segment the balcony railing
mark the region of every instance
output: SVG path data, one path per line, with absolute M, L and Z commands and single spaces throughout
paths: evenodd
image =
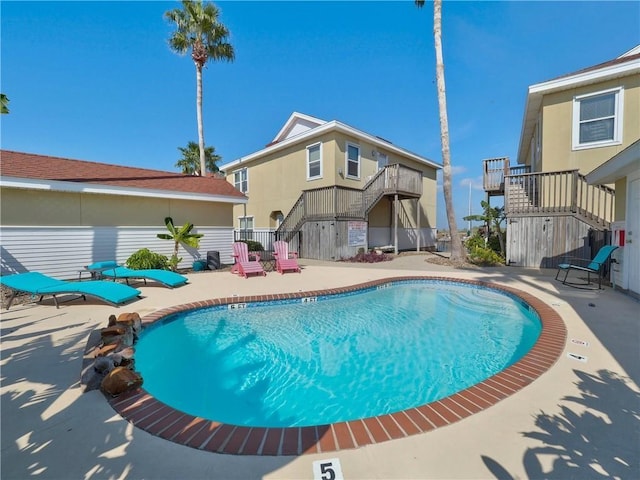
M 530 172 L 530 166 L 519 166 L 511 167 L 509 157 L 499 157 L 490 159 L 483 160 L 483 188 L 488 194 L 503 195 L 505 190 L 505 177 L 512 175 L 516 175 Z
M 422 172 L 399 164 L 392 164 L 387 166 L 379 171 L 367 183 L 362 190 L 334 185 L 303 191 L 277 231 L 297 232 L 304 222 L 314 220 L 345 219 L 352 219 L 357 220 L 364 219 L 366 214 L 378 201 L 383 195 L 398 194 L 403 196 L 418 197 L 422 196 Z
M 556 214 L 570 213 L 578 215 L 591 224 L 608 228 L 613 220 L 615 204 L 615 191 L 605 186 L 589 185 L 586 181 L 585 177 L 576 170 L 514 174 L 505 176 L 505 215 Z

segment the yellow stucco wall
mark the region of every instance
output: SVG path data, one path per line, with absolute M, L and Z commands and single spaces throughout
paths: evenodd
M 176 224 L 182 224 L 188 221 L 197 226 L 232 226 L 232 204 L 169 199 L 61 192 L 7 188 L 2 188 L 1 219 L 3 225 L 22 226 L 163 226 L 165 216 L 171 216 Z
M 3 225 L 49 225 L 53 226 L 70 225 L 78 225 L 81 219 L 81 205 L 78 194 L 59 192 L 52 192 L 6 188 L 2 188 L 0 205 L 1 221 Z
M 248 183 L 246 215 L 254 217 L 254 229 L 275 228 L 275 221 L 271 213 L 280 211 L 285 217 L 304 190 L 335 185 L 361 189 L 378 169 L 378 163 L 373 154 L 374 150 L 387 154 L 389 164 L 399 163 L 423 172 L 423 187 L 421 227 L 425 228 L 435 226 L 436 206 L 436 170 L 418 162 L 405 158 L 372 144 L 339 132 L 330 132 L 315 139 L 297 143 L 284 150 L 273 153 L 248 164 Z M 322 141 L 322 179 L 307 180 L 307 147 Z M 347 142 L 360 146 L 360 179 L 346 177 L 346 148 Z M 388 214 L 382 224 L 383 214 L 377 212 L 370 214 L 370 220 L 379 226 L 389 225 Z M 239 218 L 245 215 L 244 205 L 235 205 L 233 214 L 235 228 L 239 227 Z M 245 167 L 238 165 L 228 171 L 227 181 L 234 183 L 234 172 Z
M 615 182 L 616 200 L 614 211 L 614 221 L 624 221 L 626 218 L 626 209 L 627 187 L 627 177 L 623 177 Z
M 640 76 L 635 75 L 594 85 L 572 89 L 547 95 L 543 98 L 542 111 L 542 150 L 540 171 L 554 171 L 578 169 L 581 173 L 586 174 L 612 157 L 640 138 Z M 596 93 L 621 86 L 624 88 L 623 123 L 622 144 L 576 150 L 572 150 L 573 104 L 574 96 Z M 529 153 L 526 158 L 531 158 Z

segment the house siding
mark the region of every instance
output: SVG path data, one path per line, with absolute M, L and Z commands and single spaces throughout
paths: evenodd
M 166 233 L 164 218 L 170 215 L 177 226 L 189 221 L 195 225 L 194 232 L 203 233 L 199 250 L 187 252 L 181 246 L 180 255 L 184 259 L 178 268 L 189 268 L 193 259 L 206 256 L 208 250 L 220 251 L 221 263 L 231 263 L 232 225 L 232 204 L 223 203 L 154 198 L 3 188 L 2 193 L 0 237 L 2 241 L 2 274 L 36 271 L 60 278 L 77 278 L 79 269 L 88 264 L 105 260 L 116 260 L 122 264 L 135 251 L 144 248 L 169 256 L 173 254 L 173 242 L 157 239 L 157 233 Z
M 2 258 L 1 271 L 2 275 L 35 271 L 61 279 L 77 279 L 79 270 L 85 265 L 100 261 L 111 260 L 124 264 L 130 255 L 141 248 L 148 248 L 152 251 L 170 257 L 173 252 L 173 242 L 157 238 L 157 233 L 167 233 L 165 228 L 143 226 L 117 227 L 113 226 L 95 227 L 65 226 L 54 227 L 34 226 L 9 226 L 3 225 L 0 229 L 0 236 L 2 240 Z M 180 248 L 179 255 L 183 260 L 178 268 L 190 268 L 193 260 L 199 258 L 206 259 L 206 252 L 212 250 L 220 251 L 221 263 L 232 264 L 232 252 L 233 232 L 230 227 L 199 227 L 196 232 L 204 234 L 200 242 L 199 250 Z
M 585 174 L 591 171 L 636 141 L 640 136 L 640 75 L 634 75 L 615 80 L 549 94 L 544 97 L 542 107 L 542 140 L 541 171 L 556 171 L 576 169 Z M 622 144 L 577 150 L 572 150 L 573 102 L 573 97 L 581 95 L 595 93 L 622 86 L 624 88 L 623 125 Z M 530 158 L 530 150 L 526 158 Z

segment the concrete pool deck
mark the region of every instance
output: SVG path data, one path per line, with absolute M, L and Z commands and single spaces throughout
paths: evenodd
M 245 279 L 224 271 L 189 274 L 190 284 L 174 290 L 153 286 L 140 286 L 144 299 L 116 308 L 95 301 L 63 303 L 57 310 L 49 299 L 41 304 L 19 305 L 1 313 L 1 417 L 2 479 L 73 478 L 231 479 L 272 478 L 314 479 L 313 462 L 337 458 L 345 479 L 438 478 L 640 478 L 638 451 L 640 444 L 640 339 L 639 302 L 608 287 L 602 291 L 574 289 L 554 280 L 555 272 L 514 268 L 456 269 L 424 262 L 424 255 L 408 255 L 380 264 L 366 265 L 301 261 L 304 272 Z M 218 454 L 186 447 L 148 434 L 122 419 L 98 390 L 82 394 L 80 375 L 84 350 L 90 333 L 105 326 L 109 315 L 136 311 L 142 316 L 170 306 L 236 295 L 259 295 L 328 289 L 389 277 L 409 275 L 440 276 L 493 282 L 530 293 L 550 306 L 562 317 L 567 329 L 567 342 L 558 362 L 530 385 L 489 408 L 450 425 L 421 434 L 349 450 L 328 453 L 265 457 Z M 586 361 L 568 357 L 570 352 Z

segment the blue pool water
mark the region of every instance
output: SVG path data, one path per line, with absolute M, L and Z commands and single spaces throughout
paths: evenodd
M 144 330 L 136 346 L 136 368 L 143 376 L 145 389 L 157 399 L 183 412 L 220 422 L 248 426 L 279 427 L 319 425 L 385 414 L 421 405 L 445 397 L 488 378 L 518 360 L 532 347 L 542 329 L 537 314 L 520 300 L 493 289 L 450 282 L 424 280 L 394 283 L 356 293 L 322 297 L 304 303 L 298 300 L 247 304 L 245 308 L 213 307 L 172 315 Z

